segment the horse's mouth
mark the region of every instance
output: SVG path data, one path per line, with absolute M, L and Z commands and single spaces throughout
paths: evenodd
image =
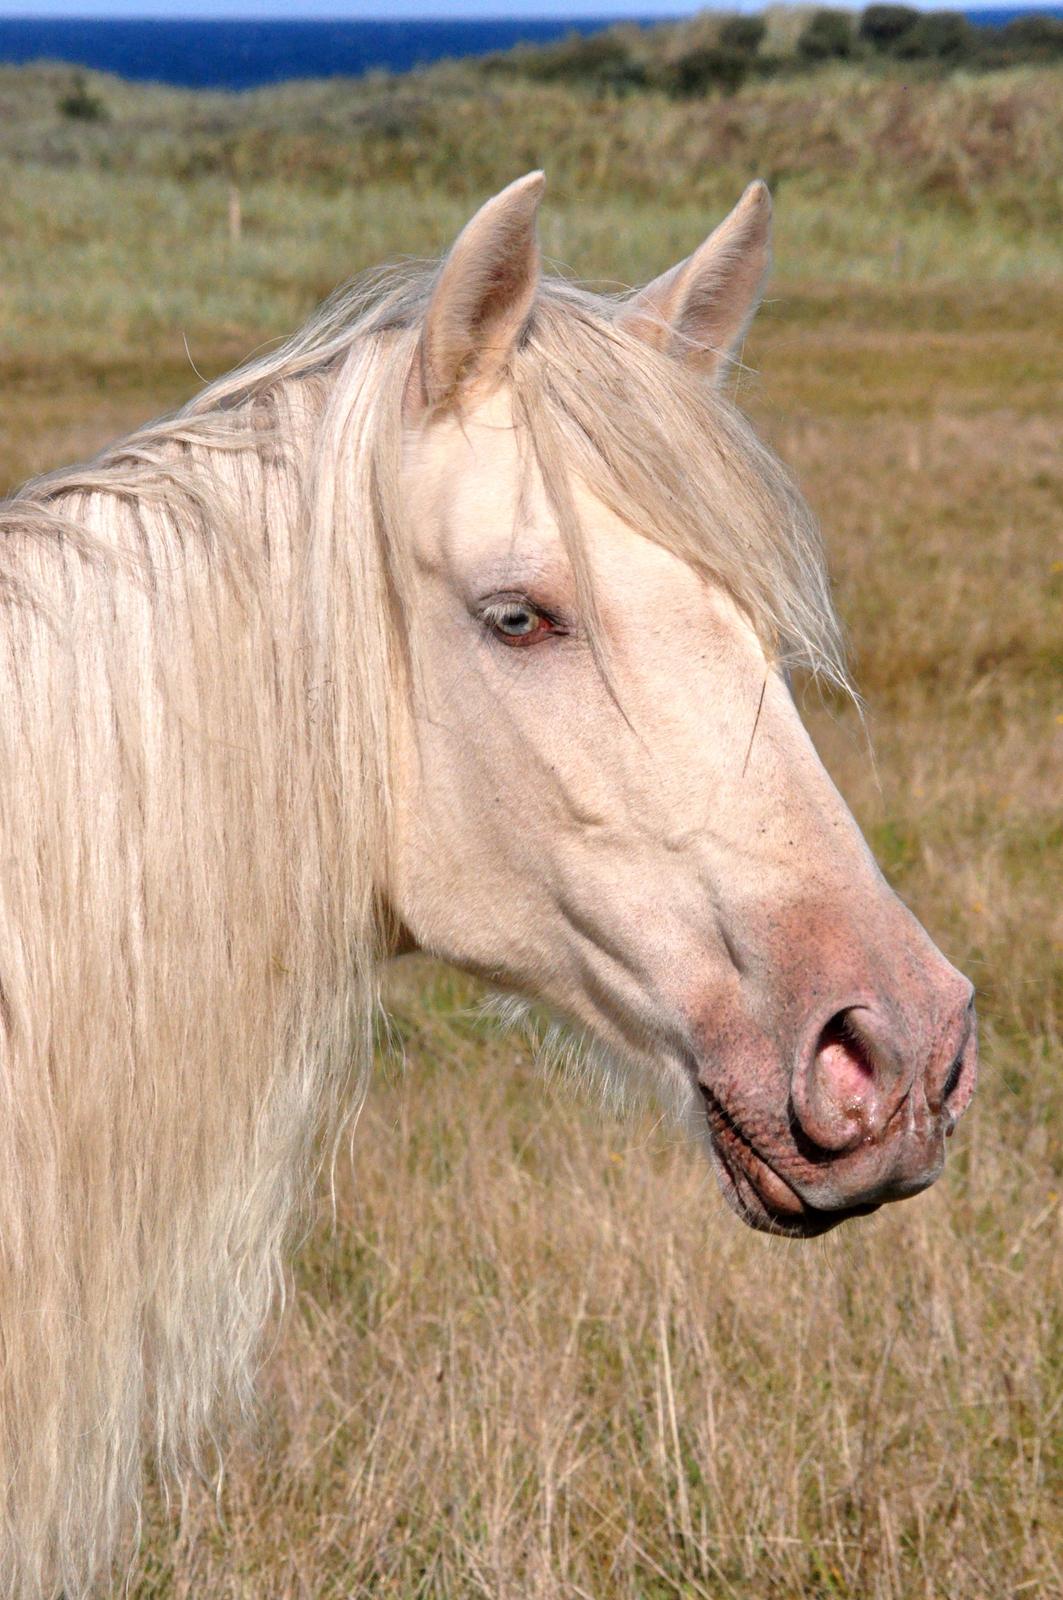
M 847 1220 L 871 1214 L 880 1207 L 876 1202 L 824 1209 L 809 1205 L 758 1152 L 723 1105 L 705 1085 L 698 1083 L 704 1100 L 717 1174 L 724 1197 L 739 1217 L 749 1226 L 759 1231 L 796 1238 L 812 1238 L 823 1234 Z

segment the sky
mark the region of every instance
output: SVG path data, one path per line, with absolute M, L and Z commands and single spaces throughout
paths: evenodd
M 441 18 L 518 16 L 535 17 L 615 16 L 668 17 L 687 14 L 703 8 L 706 0 L 0 0 L 0 16 L 29 15 L 36 17 L 87 16 L 121 18 L 156 16 L 211 18 L 265 17 L 298 20 L 316 18 L 366 18 L 398 20 L 431 16 Z
M 706 0 L 0 0 L 0 16 L 132 18 L 152 17 L 313 19 L 318 18 L 376 18 L 399 20 L 431 16 L 439 18 L 486 17 L 587 17 L 602 16 L 675 17 L 705 8 Z M 993 0 L 909 0 L 927 10 L 940 6 L 968 10 Z M 716 0 L 716 9 L 759 10 L 758 0 Z M 858 9 L 863 0 L 834 0 Z M 1014 4 L 1035 3 L 1039 0 L 1002 0 Z

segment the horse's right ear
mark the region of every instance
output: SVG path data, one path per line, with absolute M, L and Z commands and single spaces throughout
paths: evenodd
M 692 255 L 636 293 L 620 313 L 619 324 L 657 349 L 675 355 L 719 383 L 733 360 L 760 301 L 771 260 L 771 199 L 766 185 L 759 180 L 749 185 L 735 208 Z
M 533 172 L 509 185 L 480 208 L 460 234 L 444 262 L 431 298 L 406 391 L 406 420 L 415 421 L 428 410 L 445 405 L 472 391 L 486 392 L 496 383 L 525 327 L 540 280 L 540 256 L 535 223 L 545 182 L 542 172 Z

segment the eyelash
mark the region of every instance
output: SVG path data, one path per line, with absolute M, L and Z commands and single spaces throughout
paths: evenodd
M 481 609 L 481 619 L 497 641 L 509 648 L 526 648 L 538 643 L 544 638 L 564 632 L 559 620 L 540 606 L 522 596 L 494 600 Z M 525 633 L 504 633 L 501 624 L 508 619 L 518 619 L 525 613 L 536 621 L 536 626 Z

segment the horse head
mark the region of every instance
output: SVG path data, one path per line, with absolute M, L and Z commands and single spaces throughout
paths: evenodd
M 654 1081 L 705 1139 L 728 1201 L 754 1227 L 805 1237 L 930 1185 L 942 1169 L 945 1141 L 971 1098 L 977 1068 L 971 989 L 892 892 L 816 753 L 790 693 L 794 663 L 844 681 L 817 535 L 798 495 L 721 391 L 761 292 L 769 260 L 770 197 L 758 183 L 692 256 L 634 296 L 609 302 L 542 277 L 535 231 L 543 178 L 533 173 L 486 203 L 457 239 L 429 295 L 405 391 L 401 481 L 410 545 L 404 604 L 410 663 L 408 710 L 397 736 L 391 905 L 410 943 L 548 1006 L 592 1037 L 618 1067 Z

